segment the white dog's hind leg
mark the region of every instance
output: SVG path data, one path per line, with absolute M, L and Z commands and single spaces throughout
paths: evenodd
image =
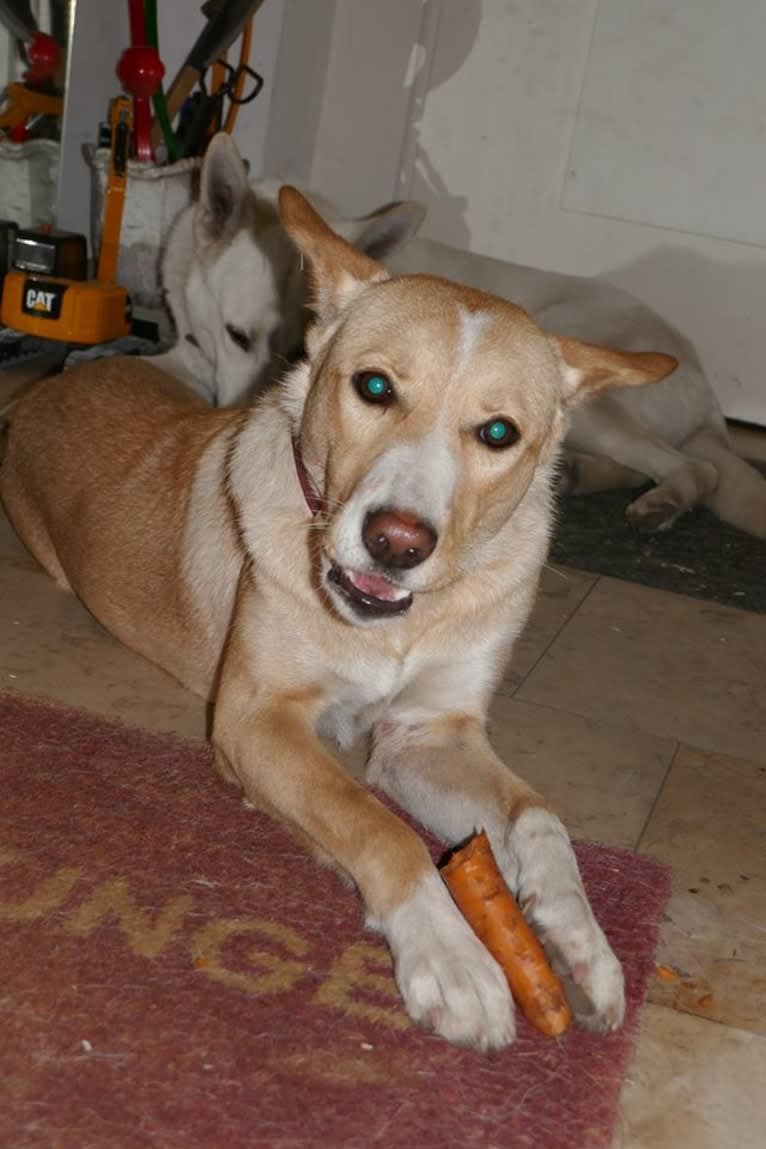
M 573 450 L 608 457 L 622 466 L 649 476 L 657 485 L 630 504 L 625 516 L 638 527 L 649 530 L 667 529 L 685 511 L 707 498 L 715 491 L 718 481 L 718 471 L 712 463 L 698 458 L 693 458 L 674 448 L 628 411 L 611 395 L 598 395 L 576 414 L 567 441 L 567 447 Z
M 684 444 L 684 449 L 694 457 L 707 460 L 717 468 L 719 475 L 718 486 L 707 501 L 707 505 L 722 519 L 758 538 L 766 538 L 766 478 L 757 470 L 735 452 L 725 432 L 710 426 L 699 432 Z

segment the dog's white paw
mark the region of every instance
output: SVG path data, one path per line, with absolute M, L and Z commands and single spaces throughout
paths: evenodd
M 602 1031 L 617 1029 L 623 1021 L 625 1009 L 624 979 L 621 967 L 590 908 L 568 836 L 559 819 L 543 809 L 530 809 L 522 813 L 512 828 L 508 840 L 519 900 L 543 941 L 556 971 L 562 976 L 572 1008 L 579 1023 L 587 1028 Z
M 590 958 L 575 964 L 565 975 L 565 981 L 570 982 L 569 997 L 579 1023 L 587 1028 L 602 1032 L 618 1029 L 624 1020 L 625 1006 L 624 979 L 622 969 L 602 932 L 597 926 L 600 937 L 592 948 Z
M 484 1051 L 501 1048 L 511 1042 L 515 1034 L 513 1005 L 507 982 L 499 966 L 463 920 L 435 871 L 420 881 L 412 894 L 380 925 L 387 938 L 394 957 L 396 980 L 409 1014 L 416 1023 L 437 1033 L 454 1044 L 479 1048 Z

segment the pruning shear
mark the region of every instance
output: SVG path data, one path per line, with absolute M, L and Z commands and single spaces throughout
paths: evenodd
M 185 102 L 210 66 L 226 53 L 231 44 L 244 32 L 246 26 L 265 0 L 207 0 L 202 6 L 202 12 L 207 18 L 207 22 L 166 93 L 167 115 L 171 123 L 180 112 Z M 152 143 L 156 147 L 163 139 L 163 128 L 158 116 L 152 127 Z M 231 100 L 233 94 L 238 102 L 232 100 L 232 127 L 236 114 L 233 109 L 246 102 L 236 90 L 237 84 L 235 79 L 231 93 L 226 93 Z M 240 80 L 244 86 L 248 72 Z M 248 97 L 254 98 L 257 91 Z M 246 47 L 249 53 L 249 39 Z
M 183 113 L 178 133 L 178 141 L 184 156 L 194 156 L 202 153 L 211 130 L 218 130 L 222 125 L 226 131 L 230 131 L 239 107 L 252 101 L 258 94 L 263 86 L 264 78 L 245 63 L 235 68 L 220 60 L 219 72 L 223 72 L 224 78 L 208 93 L 202 80 L 197 91 L 190 98 L 191 106 L 185 117 Z M 249 76 L 254 82 L 248 94 L 243 94 L 244 84 Z M 223 103 L 228 98 L 230 104 L 225 121 L 223 117 Z

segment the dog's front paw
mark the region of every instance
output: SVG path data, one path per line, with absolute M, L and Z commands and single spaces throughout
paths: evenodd
M 601 1033 L 619 1029 L 625 1017 L 625 979 L 622 975 L 622 968 L 595 919 L 592 927 L 572 946 L 573 939 L 567 939 L 559 933 L 558 944 L 553 939 L 548 939 L 548 946 L 557 971 L 562 979 L 574 1016 L 584 1028 Z M 563 947 L 571 951 L 567 957 L 563 952 Z
M 624 978 L 621 967 L 593 914 L 583 887 L 569 839 L 559 819 L 543 809 L 529 809 L 522 814 L 513 827 L 508 842 L 510 856 L 518 877 L 518 896 L 528 917 L 543 941 L 556 972 L 562 977 L 570 1004 L 579 1023 L 587 1028 L 599 1031 L 614 1030 L 622 1024 L 625 1010 Z
M 625 1010 L 624 978 L 622 969 L 599 927 L 597 926 L 599 937 L 592 939 L 588 955 L 570 968 L 563 968 L 562 974 L 569 999 L 578 1022 L 586 1028 L 599 1032 L 606 1032 L 619 1028 L 623 1022 Z
M 437 874 L 433 873 L 420 881 L 412 894 L 380 925 L 387 938 L 394 957 L 396 980 L 409 1014 L 416 1023 L 437 1033 L 454 1044 L 479 1048 L 483 1051 L 502 1048 L 513 1040 L 515 1033 L 512 998 L 505 977 L 499 966 L 462 919 Z

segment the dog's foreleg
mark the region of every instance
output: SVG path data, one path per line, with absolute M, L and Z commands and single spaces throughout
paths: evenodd
M 499 1048 L 513 1039 L 514 1030 L 511 998 L 501 969 L 473 935 L 454 906 L 420 838 L 361 785 L 350 777 L 324 748 L 314 730 L 313 703 L 272 694 L 265 700 L 239 683 L 228 687 L 224 680 L 216 706 L 213 737 L 217 755 L 223 756 L 251 802 L 282 819 L 323 860 L 330 859 L 355 882 L 366 905 L 369 924 L 383 932 L 392 951 L 397 983 L 411 1018 L 451 1041 L 484 1049 Z
M 376 731 L 367 778 L 438 835 L 454 845 L 483 827 L 487 831 L 503 875 L 543 939 L 554 964 L 566 979 L 568 995 L 579 1021 L 592 1028 L 613 1029 L 621 1023 L 624 1013 L 624 988 L 621 968 L 590 908 L 569 838 L 560 820 L 546 808 L 543 799 L 500 761 L 492 748 L 480 720 L 466 715 L 449 715 L 415 725 L 388 723 Z

